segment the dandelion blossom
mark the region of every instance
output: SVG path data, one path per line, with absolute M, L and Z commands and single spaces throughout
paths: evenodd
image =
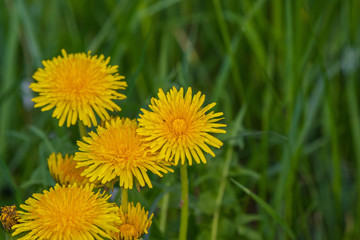
M 74 155 L 70 155 L 66 154 L 64 158 L 61 153 L 56 154 L 52 153 L 48 159 L 48 166 L 51 174 L 55 181 L 61 185 L 72 185 L 76 182 L 78 186 L 85 185 L 86 183 L 90 183 L 89 179 L 85 176 L 81 176 L 82 171 L 86 169 L 85 167 L 77 168 L 76 169 L 76 164 L 77 162 L 73 160 Z
M 40 95 L 32 99 L 35 103 L 35 107 L 41 107 L 43 112 L 54 108 L 52 116 L 59 119 L 59 126 L 63 126 L 66 120 L 66 126 L 75 125 L 78 119 L 82 121 L 88 127 L 98 124 L 95 113 L 103 120 L 109 119 L 110 117 L 107 111 L 121 111 L 120 107 L 112 100 L 127 98 L 122 94 L 115 92 L 120 89 L 124 89 L 127 85 L 125 81 L 121 81 L 125 77 L 118 75 L 117 70 L 118 66 L 109 66 L 110 57 L 106 58 L 102 55 L 98 56 L 91 56 L 89 50 L 88 54 L 83 53 L 67 54 L 65 50 L 62 50 L 62 56 L 55 57 L 51 60 L 43 61 L 44 68 L 40 68 L 34 73 L 33 78 L 37 81 L 29 86 L 34 91 Z
M 19 206 L 25 211 L 19 211 L 20 215 L 19 223 L 14 226 L 15 231 L 13 235 L 17 235 L 24 232 L 26 234 L 22 237 L 18 239 L 23 240 L 52 239 L 74 240 L 79 239 L 94 240 L 92 239 L 112 238 L 107 234 L 119 230 L 114 226 L 120 224 L 120 219 L 117 213 L 117 206 L 113 203 L 107 201 L 110 196 L 104 193 L 93 193 L 93 185 L 88 185 L 79 187 L 75 184 L 71 186 L 62 186 L 58 185 L 48 191 L 44 191 L 43 194 L 35 194 Z
M 132 240 L 139 239 L 144 233 L 147 234 L 148 230 L 152 223 L 153 213 L 149 218 L 149 213 L 143 208 L 141 208 L 141 204 L 137 203 L 136 208 L 132 202 L 128 204 L 128 212 L 125 214 L 120 206 L 118 213 L 121 219 L 121 224 L 117 226 L 120 232 L 112 234 L 113 238 L 117 240 Z
M 169 168 L 170 164 L 160 159 L 157 153 L 152 153 L 149 147 L 143 144 L 142 138 L 135 132 L 138 127 L 136 120 L 131 120 L 127 118 L 114 118 L 105 123 L 105 127 L 97 126 L 97 132 L 90 132 L 88 137 L 84 137 L 82 141 L 78 141 L 79 151 L 75 155 L 74 161 L 78 161 L 77 167 L 88 167 L 83 171 L 82 175 L 89 177 L 90 181 L 101 180 L 102 185 L 118 178 L 120 186 L 128 189 L 132 189 L 134 184 L 134 179 L 142 186 L 148 185 L 152 189 L 152 185 L 147 173 L 148 170 L 162 177 L 161 172 L 166 173 L 173 170 Z
M 19 214 L 16 209 L 16 206 L 14 205 L 10 206 L 1 207 L 1 214 L 0 219 L 3 226 L 8 232 L 10 232 L 13 226 L 18 223 L 19 215 Z
M 214 157 L 215 155 L 208 145 L 219 148 L 224 144 L 209 133 L 225 133 L 226 131 L 218 128 L 227 126 L 217 122 L 222 119 L 223 113 L 221 112 L 214 113 L 213 111 L 206 113 L 217 103 L 212 103 L 204 107 L 202 107 L 206 97 L 199 92 L 194 96 L 192 96 L 192 89 L 188 88 L 184 98 L 184 89 L 180 87 L 180 92 L 174 87 L 165 95 L 161 88 L 158 94 L 159 99 L 152 98 L 149 107 L 152 111 L 141 109 L 144 114 L 140 114 L 138 134 L 144 136 L 153 152 L 160 150 L 160 155 L 167 161 L 174 161 L 176 166 L 181 158 L 181 164 L 185 164 L 186 158 L 191 166 L 193 158 L 199 164 L 200 162 L 207 163 L 203 151 L 210 154 Z

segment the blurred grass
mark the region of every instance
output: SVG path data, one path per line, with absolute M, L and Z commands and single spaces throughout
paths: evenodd
M 75 141 L 79 138 L 78 128 L 59 128 L 49 112 L 45 113 L 33 108 L 30 102 L 31 94 L 27 88 L 33 73 L 43 60 L 57 56 L 63 48 L 70 52 L 89 51 L 111 57 L 111 64 L 118 65 L 120 73 L 125 76 L 129 86 L 124 93 L 129 97 L 120 103 L 123 116 L 138 117 L 140 107 L 146 107 L 159 88 L 167 90 L 173 86 L 192 86 L 195 91 L 206 93 L 206 103 L 217 101 L 216 111 L 223 111 L 229 134 L 220 137 L 226 145 L 216 152 L 216 158 L 208 157 L 208 164 L 189 168 L 190 192 L 190 214 L 189 239 L 210 239 L 213 231 L 217 239 L 288 239 L 292 232 L 296 239 L 356 239 L 360 234 L 360 148 L 359 81 L 360 43 L 359 15 L 360 1 L 350 0 L 287 1 L 283 0 L 211 1 L 150 0 L 60 1 L 8 0 L 0 2 L 0 59 L 1 64 L 0 121 L 0 205 L 19 204 L 34 192 L 39 192 L 54 184 L 46 168 L 46 158 L 53 150 L 71 154 L 76 151 Z M 174 174 L 162 179 L 154 178 L 154 190 L 144 189 L 141 193 L 130 192 L 130 199 L 137 200 L 156 213 L 148 239 L 176 239 L 179 222 L 179 173 L 177 168 Z M 162 233 L 159 215 L 161 200 L 169 192 L 166 230 Z M 285 230 L 279 222 L 285 222 L 289 230 Z M 241 112 L 245 113 L 240 120 L 237 115 Z M 0 240 L 6 236 L 0 231 Z M 276 221 L 269 213 L 279 217 Z

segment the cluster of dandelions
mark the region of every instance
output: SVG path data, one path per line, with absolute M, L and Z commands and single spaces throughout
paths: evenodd
M 127 84 L 117 72 L 118 66 L 109 65 L 110 58 L 102 56 L 92 56 L 88 53 L 67 54 L 63 49 L 62 56 L 43 62 L 44 68 L 38 69 L 33 76 L 35 82 L 30 85 L 31 90 L 39 94 L 33 100 L 42 111 L 53 110 L 52 117 L 59 119 L 59 127 L 79 124 L 82 139 L 77 142 L 78 150 L 75 155 L 56 153 L 52 153 L 48 159 L 48 166 L 51 174 L 56 182 L 55 186 L 40 193 L 35 193 L 20 206 L 20 211 L 15 206 L 1 207 L 1 219 L 4 228 L 20 239 L 116 239 L 127 240 L 138 239 L 149 231 L 153 216 L 139 204 L 128 201 L 128 189 L 144 187 L 153 188 L 149 175 L 150 172 L 161 177 L 168 172 L 174 172 L 172 168 L 180 163 L 181 168 L 182 194 L 182 199 L 185 203 L 182 208 L 180 232 L 180 239 L 186 238 L 187 218 L 187 191 L 187 179 L 184 179 L 187 164 L 192 165 L 193 161 L 197 163 L 206 163 L 205 152 L 215 156 L 209 146 L 220 148 L 223 143 L 210 133 L 225 133 L 225 125 L 217 122 L 222 119 L 222 113 L 207 112 L 216 104 L 212 103 L 202 108 L 206 97 L 199 92 L 193 96 L 191 87 L 184 93 L 183 87 L 178 90 L 174 87 L 165 94 L 161 88 L 157 98 L 151 98 L 150 110 L 142 109 L 138 120 L 119 116 L 113 117 L 108 113 L 121 110 L 115 101 L 126 98 L 126 95 L 116 92 L 126 88 Z M 120 205 L 110 201 L 111 192 L 106 190 L 114 188 L 117 181 L 122 192 Z M 96 131 L 87 133 L 85 126 L 96 127 Z

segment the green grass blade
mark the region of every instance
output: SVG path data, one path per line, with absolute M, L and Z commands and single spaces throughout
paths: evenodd
M 355 153 L 356 167 L 356 180 L 357 198 L 360 199 L 360 149 L 359 145 L 360 141 L 360 119 L 359 106 L 355 90 L 357 89 L 355 83 L 355 78 L 352 78 L 347 84 L 346 88 L 347 102 L 348 110 L 350 118 L 349 120 L 351 125 L 352 130 L 351 135 L 352 135 Z M 356 225 L 360 223 L 360 204 L 358 200 L 356 203 L 356 211 L 355 215 L 356 217 L 355 221 Z M 359 227 L 354 231 L 357 236 L 360 232 Z
M 234 147 L 229 145 L 228 144 L 227 149 L 225 155 L 225 160 L 222 172 L 222 176 L 220 182 L 217 196 L 215 206 L 212 223 L 211 238 L 212 240 L 216 240 L 217 238 L 218 225 L 219 221 L 220 212 L 224 194 L 231 162 L 232 158 L 233 160 Z M 233 124 L 232 128 L 228 131 L 228 134 L 233 138 L 242 127 L 242 122 L 247 108 L 244 106 L 239 112 L 236 119 L 233 123 Z
M 262 207 L 263 210 L 268 214 L 281 226 L 291 239 L 295 240 L 295 235 L 286 223 L 276 212 L 271 206 L 262 199 L 252 192 L 247 188 L 235 180 L 233 179 L 231 179 L 232 182 L 241 189 L 247 194 Z
M 247 102 L 243 100 L 246 99 L 244 88 L 242 83 L 240 74 L 238 68 L 235 56 L 235 53 L 232 48 L 231 43 L 231 39 L 229 31 L 224 18 L 223 12 L 220 1 L 218 0 L 213 0 L 213 4 L 215 9 L 216 16 L 225 45 L 227 52 L 230 56 L 231 58 L 231 62 L 233 78 L 233 83 L 236 88 L 238 94 L 237 95 L 240 101 L 245 102 Z
M 34 126 L 29 126 L 29 129 L 34 133 L 41 139 L 45 142 L 44 143 L 49 151 L 52 153 L 56 153 L 56 149 L 50 141 L 48 137 L 44 131 L 33 125 Z
M 98 33 L 90 43 L 88 49 L 94 52 L 97 52 L 101 44 L 104 42 L 111 31 L 114 31 L 115 24 L 117 19 L 120 15 L 123 9 L 127 2 L 128 1 L 119 1 L 118 3 L 112 12 L 108 19 Z
M 20 15 L 26 36 L 26 42 L 28 45 L 28 47 L 33 59 L 35 60 L 34 62 L 36 66 L 40 66 L 42 58 L 42 55 L 40 51 L 39 44 L 37 40 L 36 35 L 34 28 L 34 22 L 31 18 L 28 12 L 29 9 L 26 5 L 25 7 L 26 1 L 16 0 L 16 5 Z

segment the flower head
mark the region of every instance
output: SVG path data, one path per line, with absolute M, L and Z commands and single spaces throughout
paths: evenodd
M 73 160 L 74 155 L 70 155 L 66 154 L 64 158 L 61 153 L 56 154 L 56 156 L 53 152 L 48 159 L 48 166 L 51 174 L 55 181 L 61 185 L 72 185 L 76 182 L 78 186 L 85 185 L 86 183 L 90 183 L 89 179 L 85 176 L 81 176 L 81 173 L 86 169 L 85 167 L 77 168 L 76 169 L 76 164 L 77 162 Z
M 206 160 L 203 151 L 207 152 L 214 157 L 215 155 L 208 145 L 219 148 L 224 144 L 209 133 L 225 133 L 226 131 L 218 128 L 226 127 L 226 124 L 215 123 L 222 119 L 223 112 L 214 113 L 213 111 L 205 113 L 215 106 L 214 102 L 202 108 L 206 96 L 199 92 L 193 97 L 191 88 L 188 88 L 184 98 L 184 91 L 181 87 L 179 92 L 174 86 L 165 96 L 161 88 L 158 94 L 159 99 L 152 98 L 149 106 L 152 111 L 141 109 L 144 114 L 140 114 L 138 134 L 143 136 L 154 153 L 160 149 L 160 155 L 167 161 L 174 161 L 176 166 L 181 158 L 181 164 L 185 164 L 186 158 L 191 166 L 193 157 L 197 164 L 201 162 L 206 163 Z
M 116 205 L 107 201 L 110 196 L 100 192 L 94 193 L 92 185 L 81 186 L 79 187 L 75 184 L 71 186 L 62 186 L 58 185 L 48 191 L 44 191 L 43 194 L 35 194 L 19 206 L 25 211 L 19 211 L 20 215 L 19 223 L 14 226 L 15 231 L 13 235 L 17 235 L 21 233 L 25 233 L 25 235 L 19 239 L 23 240 L 50 239 L 61 239 L 65 240 L 72 239 L 92 239 L 111 238 L 108 233 L 119 230 L 114 226 L 120 223 Z
M 10 206 L 1 207 L 1 214 L 0 219 L 3 226 L 8 232 L 10 232 L 13 226 L 18 223 L 19 215 L 19 214 L 16 209 L 16 206 L 14 205 Z
M 89 50 L 88 54 L 83 53 L 67 54 L 65 50 L 62 50 L 62 56 L 55 57 L 51 60 L 43 61 L 44 68 L 40 68 L 34 73 L 33 78 L 37 81 L 29 86 L 34 92 L 38 92 L 39 96 L 32 99 L 35 103 L 35 107 L 41 107 L 43 112 L 55 108 L 53 112 L 52 116 L 58 118 L 60 127 L 66 122 L 67 126 L 75 125 L 78 119 L 82 121 L 86 126 L 97 125 L 95 113 L 103 120 L 109 119 L 110 117 L 107 111 L 121 111 L 120 107 L 113 102 L 113 100 L 126 98 L 126 96 L 115 91 L 119 89 L 123 89 L 127 86 L 126 82 L 121 80 L 125 77 L 118 75 L 117 70 L 118 66 L 112 66 L 108 65 L 110 58 L 105 59 L 103 55 L 97 56 L 91 56 Z
M 161 172 L 166 173 L 173 170 L 169 168 L 170 164 L 160 159 L 157 153 L 152 153 L 148 147 L 143 144 L 141 136 L 136 133 L 137 125 L 136 120 L 131 120 L 127 118 L 115 118 L 105 123 L 105 127 L 97 126 L 97 132 L 89 133 L 90 137 L 84 137 L 82 141 L 78 141 L 79 151 L 75 155 L 74 161 L 78 161 L 77 167 L 87 167 L 82 174 L 90 178 L 90 182 L 99 179 L 104 184 L 113 180 L 119 178 L 120 187 L 132 189 L 134 184 L 134 178 L 138 181 L 141 186 L 148 185 L 151 189 L 152 185 L 147 173 L 147 169 L 155 174 L 162 176 Z
M 148 230 L 152 223 L 153 213 L 149 218 L 149 213 L 143 208 L 141 208 L 141 204 L 137 203 L 136 208 L 132 202 L 128 204 L 128 212 L 125 214 L 120 206 L 118 213 L 121 219 L 121 224 L 117 226 L 120 232 L 112 234 L 113 238 L 117 240 L 132 240 L 139 239 L 144 233 L 148 234 Z

